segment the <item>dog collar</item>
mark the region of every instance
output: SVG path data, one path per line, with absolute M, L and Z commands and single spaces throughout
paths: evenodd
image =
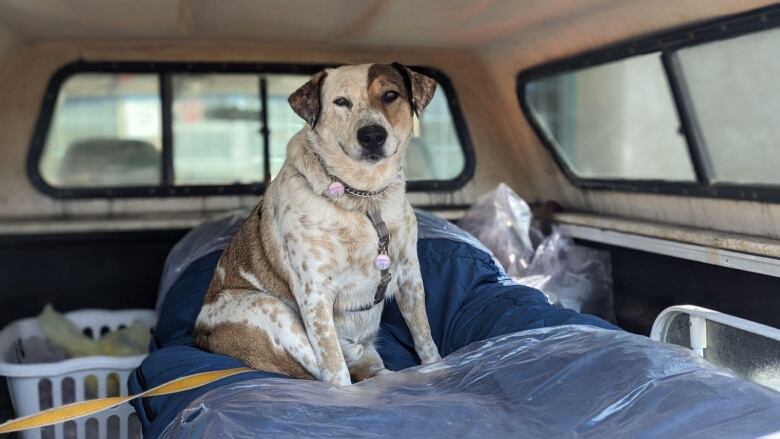
M 334 199 L 340 197 L 346 193 L 352 196 L 360 198 L 374 198 L 380 196 L 389 189 L 391 185 L 389 185 L 377 191 L 367 191 L 356 189 L 346 184 L 340 179 L 329 171 L 327 166 L 319 154 L 312 152 L 317 159 L 328 178 L 331 180 L 326 192 L 327 196 Z

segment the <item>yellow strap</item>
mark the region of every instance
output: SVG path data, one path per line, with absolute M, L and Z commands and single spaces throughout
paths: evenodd
M 176 393 L 197 388 L 231 376 L 252 371 L 253 369 L 243 367 L 231 369 L 193 374 L 175 379 L 135 395 L 97 399 L 73 403 L 45 410 L 41 412 L 8 421 L 0 425 L 0 434 L 15 432 L 35 428 L 43 427 L 95 414 L 140 397 L 157 396 Z

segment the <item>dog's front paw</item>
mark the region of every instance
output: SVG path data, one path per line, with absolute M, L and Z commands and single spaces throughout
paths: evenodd
M 439 361 L 441 358 L 438 351 L 437 347 L 433 341 L 429 341 L 422 346 L 416 349 L 422 364 L 430 364 Z
M 347 364 L 352 364 L 358 362 L 363 357 L 364 353 L 364 347 L 362 344 L 352 343 L 342 343 L 341 346 L 344 357 Z

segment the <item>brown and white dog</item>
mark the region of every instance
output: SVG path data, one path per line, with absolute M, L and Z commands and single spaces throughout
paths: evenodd
M 413 336 L 416 351 L 425 365 L 441 358 L 431 336 L 416 249 L 417 231 L 415 215 L 405 196 L 404 161 L 406 147 L 413 130 L 413 117 L 432 100 L 436 82 L 399 64 L 345 66 L 320 72 L 288 98 L 291 106 L 308 124 L 289 141 L 286 162 L 262 199 L 221 256 L 196 323 L 193 342 L 203 349 L 238 358 L 252 368 L 344 385 L 388 372 L 374 346 L 385 299 L 397 295 L 399 308 Z M 382 248 L 389 235 L 389 244 Z

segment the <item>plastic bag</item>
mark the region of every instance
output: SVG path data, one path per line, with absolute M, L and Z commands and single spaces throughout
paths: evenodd
M 51 342 L 58 347 L 64 350 L 68 357 L 79 357 L 95 355 L 99 355 L 99 349 L 96 342 L 83 334 L 81 329 L 79 328 L 63 315 L 53 309 L 52 304 L 47 304 L 37 319 L 42 331 Z
M 608 252 L 577 245 L 557 228 L 553 226 L 553 232 L 537 248 L 531 264 L 523 276 L 513 279 L 519 283 L 539 289 L 546 295 L 551 303 L 580 312 L 596 315 L 611 322 L 616 322 L 612 296 L 611 260 Z
M 126 327 L 106 334 L 97 341 L 84 335 L 81 329 L 60 313 L 53 309 L 52 304 L 47 304 L 37 320 L 44 334 L 53 345 L 62 350 L 70 358 L 99 355 L 122 356 L 128 356 L 144 354 L 148 352 L 148 346 L 150 339 L 150 333 L 148 327 L 137 321 Z
M 501 183 L 494 191 L 484 195 L 472 206 L 458 225 L 480 239 L 495 255 L 515 282 L 541 290 L 551 303 L 580 312 L 592 314 L 615 323 L 612 293 L 611 262 L 608 252 L 576 245 L 571 238 L 555 227 L 550 236 L 544 238 L 540 231 L 532 226 L 532 213 L 528 205 L 505 184 Z
M 150 332 L 149 327 L 136 320 L 127 327 L 107 333 L 98 340 L 99 351 L 104 355 L 117 356 L 129 356 L 143 354 L 147 353 L 150 339 Z
M 36 336 L 19 339 L 6 354 L 6 358 L 7 362 L 15 364 L 26 364 L 49 363 L 58 362 L 67 359 L 66 353 L 60 348 L 52 343 L 48 338 Z
M 496 258 L 501 262 L 507 273 L 511 276 L 521 275 L 528 268 L 534 255 L 534 246 L 531 240 L 531 230 L 532 212 L 526 202 L 516 194 L 505 184 L 501 182 L 495 190 L 482 196 L 472 206 L 458 223 L 459 227 L 469 232 L 491 249 Z

